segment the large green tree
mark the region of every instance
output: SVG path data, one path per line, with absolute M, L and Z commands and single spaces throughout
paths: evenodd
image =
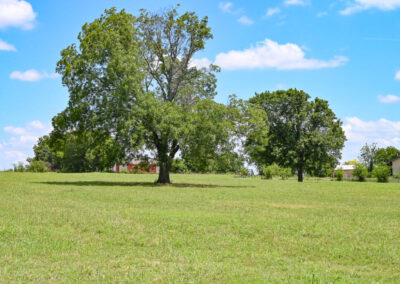
M 275 162 L 281 166 L 292 168 L 298 175 L 298 181 L 303 181 L 303 176 L 304 172 L 317 174 L 322 174 L 321 169 L 333 168 L 338 162 L 341 156 L 341 150 L 346 139 L 342 127 L 342 123 L 330 108 L 327 101 L 317 98 L 311 101 L 309 95 L 302 91 L 294 89 L 290 89 L 286 91 L 265 92 L 257 94 L 250 99 L 250 103 L 263 109 L 268 119 L 267 124 L 269 127 L 268 144 L 262 149 L 253 151 L 251 156 L 259 166 L 265 165 L 269 165 Z
M 172 160 L 181 151 L 189 154 L 188 148 L 197 146 L 196 141 L 201 141 L 203 149 L 213 149 L 206 155 L 218 155 L 217 149 L 234 148 L 226 145 L 235 143 L 234 139 L 226 139 L 222 135 L 230 136 L 236 125 L 235 119 L 228 120 L 228 107 L 214 102 L 216 83 L 215 73 L 219 69 L 212 65 L 208 68 L 196 68 L 193 63 L 193 55 L 204 48 L 206 40 L 213 38 L 206 18 L 199 19 L 192 11 L 179 15 L 175 8 L 156 15 L 142 9 L 140 16 L 136 18 L 122 10 L 110 9 L 91 23 L 84 25 L 78 37 L 79 45 L 72 44 L 61 52 L 62 57 L 57 66 L 57 70 L 62 76 L 63 84 L 68 88 L 70 95 L 68 107 L 63 113 L 60 125 L 63 131 L 83 131 L 94 130 L 109 134 L 125 151 L 124 157 L 119 157 L 119 162 L 133 155 L 140 156 L 149 155 L 156 159 L 160 167 L 158 183 L 170 183 L 170 172 Z M 208 134 L 198 132 L 198 124 L 209 124 L 216 127 L 208 128 Z M 210 115 L 209 110 L 217 110 L 216 115 Z
M 376 151 L 375 156 L 375 161 L 378 163 L 388 164 L 394 160 L 396 158 L 400 156 L 400 150 L 392 146 L 389 146 L 385 148 L 380 148 Z

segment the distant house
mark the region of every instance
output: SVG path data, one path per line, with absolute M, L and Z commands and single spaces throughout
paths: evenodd
M 344 174 L 343 177 L 346 179 L 353 179 L 354 177 L 353 172 L 355 168 L 355 165 L 341 165 L 343 166 L 338 166 L 335 168 L 335 172 L 340 169 L 342 169 Z
M 122 171 L 127 171 L 133 173 L 159 173 L 159 168 L 154 161 L 151 161 L 147 163 L 141 161 L 135 160 L 133 160 L 128 163 L 124 165 L 120 165 L 116 164 L 113 168 L 113 172 L 117 172 L 118 173 Z
M 391 163 L 392 165 L 392 173 L 393 175 L 400 174 L 400 157 L 395 158 Z

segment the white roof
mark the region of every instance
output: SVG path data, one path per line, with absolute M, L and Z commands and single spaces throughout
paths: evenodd
M 355 165 L 341 165 L 339 166 L 338 166 L 334 169 L 337 170 L 341 169 L 344 170 L 353 170 L 355 169 Z

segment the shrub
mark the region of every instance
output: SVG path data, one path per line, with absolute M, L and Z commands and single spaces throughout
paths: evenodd
M 335 171 L 335 174 L 337 181 L 342 181 L 344 176 L 344 172 L 343 169 L 339 169 Z
M 391 174 L 390 167 L 389 167 L 385 165 L 379 165 L 375 167 L 372 173 L 372 175 L 376 178 L 378 182 L 388 182 L 390 174 Z
M 119 173 L 126 174 L 130 173 L 129 172 L 127 169 L 123 168 L 122 167 L 119 171 Z
M 13 171 L 16 172 L 23 172 L 25 171 L 25 167 L 23 163 L 22 162 L 18 162 L 18 164 L 13 164 Z
M 185 173 L 189 170 L 182 159 L 174 159 L 172 162 L 171 168 L 171 172 L 174 173 Z
M 245 177 L 249 176 L 249 172 L 246 168 L 242 167 L 242 169 L 241 167 L 237 173 L 237 175 L 239 175 L 241 177 Z
M 279 174 L 282 179 L 282 180 L 286 180 L 287 179 L 292 175 L 292 171 L 291 168 L 280 168 Z
M 395 179 L 400 179 L 400 174 L 397 174 L 393 176 Z
M 358 181 L 362 182 L 365 181 L 366 178 L 368 174 L 368 170 L 366 166 L 362 164 L 357 164 L 359 165 L 356 165 L 354 170 L 352 174 L 358 178 Z
M 264 178 L 267 179 L 271 179 L 275 176 L 281 175 L 280 174 L 280 167 L 276 164 L 271 164 L 273 165 L 266 166 L 262 168 L 262 173 Z
M 49 170 L 48 163 L 44 162 L 45 161 L 40 161 L 32 160 L 28 166 L 26 167 L 26 171 L 31 172 L 39 172 L 43 173 L 44 172 L 48 172 Z

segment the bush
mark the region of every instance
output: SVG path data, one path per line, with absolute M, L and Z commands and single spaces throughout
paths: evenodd
M 400 174 L 397 174 L 393 176 L 395 179 L 400 179 Z
M 376 178 L 378 182 L 388 182 L 390 174 L 391 174 L 390 167 L 389 167 L 385 165 L 379 165 L 375 167 L 372 173 L 373 177 L 375 177 Z
M 22 162 L 18 162 L 18 164 L 13 164 L 13 171 L 16 172 L 23 172 L 25 171 L 25 167 L 23 163 Z
M 366 178 L 368 174 L 368 170 L 366 166 L 362 164 L 357 164 L 359 165 L 356 165 L 354 170 L 352 174 L 358 178 L 358 181 L 362 182 L 365 181 Z
M 282 179 L 282 180 L 286 180 L 287 179 L 292 175 L 292 171 L 291 168 L 280 168 L 279 174 Z
M 240 176 L 241 177 L 245 177 L 249 176 L 249 172 L 246 168 L 242 167 L 243 168 L 240 168 L 238 172 L 236 174 Z
M 344 172 L 343 169 L 339 169 L 335 171 L 335 174 L 337 181 L 342 181 L 344 176 Z
M 262 172 L 263 178 L 267 179 L 271 179 L 275 176 L 281 175 L 280 174 L 280 167 L 276 164 L 271 164 L 273 165 L 266 166 L 262 168 Z
M 44 162 L 45 161 L 40 161 L 32 160 L 28 166 L 26 167 L 26 171 L 31 172 L 41 172 L 39 173 L 48 172 L 49 170 L 48 163 Z
M 174 173 L 185 173 L 189 170 L 182 159 L 174 159 L 172 162 L 171 168 L 171 172 Z

